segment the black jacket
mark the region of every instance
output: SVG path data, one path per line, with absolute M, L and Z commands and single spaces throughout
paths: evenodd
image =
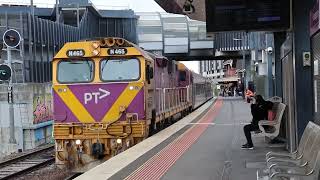
M 252 104 L 251 107 L 251 113 L 253 117 L 252 122 L 251 122 L 254 126 L 258 126 L 258 122 L 261 120 L 267 120 L 268 118 L 268 111 L 271 110 L 272 110 L 273 104 L 272 102 L 268 101 L 264 101 L 258 104 Z

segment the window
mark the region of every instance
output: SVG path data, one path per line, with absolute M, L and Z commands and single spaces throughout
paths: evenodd
M 186 71 L 179 71 L 179 80 L 182 81 L 186 81 Z
M 107 60 L 103 60 L 101 63 L 101 68 L 100 66 L 101 74 L 101 79 L 104 81 L 134 81 L 139 79 L 140 77 L 140 64 L 138 59 L 109 59 Z
M 59 62 L 58 67 L 58 75 L 57 80 L 61 83 L 72 83 L 85 82 L 89 82 L 93 80 L 93 76 L 94 64 L 92 61 L 88 60 L 71 60 L 69 61 L 63 61 Z

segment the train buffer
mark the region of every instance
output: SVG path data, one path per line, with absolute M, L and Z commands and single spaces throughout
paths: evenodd
M 143 141 L 135 146 L 77 177 L 76 180 L 84 180 L 93 178 L 97 180 L 113 179 L 140 180 L 162 179 L 167 180 L 192 180 L 196 179 L 203 180 L 209 179 L 214 180 L 247 180 L 256 179 L 256 174 L 257 170 L 265 167 L 265 154 L 270 151 L 284 151 L 284 144 L 271 145 L 266 142 L 263 136 L 253 136 L 253 141 L 255 146 L 253 150 L 242 150 L 240 146 L 246 142 L 243 130 L 243 126 L 251 121 L 250 109 L 250 105 L 239 98 L 218 98 L 208 102 L 192 113 L 176 123 Z

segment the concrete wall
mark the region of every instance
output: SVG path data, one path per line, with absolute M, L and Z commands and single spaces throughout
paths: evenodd
M 14 127 L 15 134 L 16 144 L 9 144 L 10 126 L 9 105 L 7 102 L 7 85 L 0 85 L 0 144 L 3 146 L 0 146 L 0 157 L 13 152 L 17 152 L 19 149 L 23 150 L 30 149 L 34 148 L 42 144 L 48 143 L 52 141 L 52 125 L 53 121 L 51 103 L 51 84 L 20 84 L 14 86 L 14 119 L 15 129 Z

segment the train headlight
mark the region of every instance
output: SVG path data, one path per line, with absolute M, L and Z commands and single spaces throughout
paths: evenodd
M 132 90 L 135 88 L 132 86 L 130 86 L 129 89 Z
M 126 109 L 126 107 L 125 106 L 121 106 L 120 105 L 119 110 L 121 113 L 125 111 Z
M 120 138 L 116 140 L 117 144 L 122 144 L 122 138 L 121 140 Z
M 75 141 L 76 145 L 80 145 L 81 144 L 81 140 L 78 139 Z

